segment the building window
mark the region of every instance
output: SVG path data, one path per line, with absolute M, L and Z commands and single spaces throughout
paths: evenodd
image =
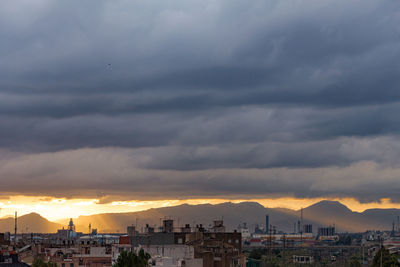
M 74 263 L 70 263 L 70 267 L 74 267 Z

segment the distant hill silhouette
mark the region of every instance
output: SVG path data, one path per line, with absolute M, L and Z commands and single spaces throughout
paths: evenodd
M 152 209 L 144 211 L 129 213 L 114 213 L 100 214 L 88 216 L 81 216 L 75 220 L 76 224 L 80 230 L 87 231 L 89 223 L 95 228 L 104 231 L 115 231 L 126 232 L 126 226 L 131 225 L 138 225 L 139 230 L 147 223 L 152 226 L 159 227 L 162 218 L 170 218 L 175 220 L 175 226 L 181 226 L 187 223 L 194 225 L 201 223 L 206 226 L 212 224 L 212 220 L 223 219 L 226 226 L 231 230 L 236 229 L 238 225 L 244 222 L 253 230 L 256 225 L 265 226 L 265 215 L 269 213 L 270 223 L 279 229 L 288 232 L 293 232 L 295 225 L 300 218 L 300 210 L 296 211 L 282 208 L 266 208 L 255 202 L 244 202 L 235 204 L 229 202 L 215 205 L 208 204 L 194 205 L 183 204 L 178 206 Z M 345 232 L 361 232 L 370 229 L 385 229 L 390 230 L 392 226 L 392 222 L 400 215 L 400 210 L 394 209 L 379 209 L 367 210 L 361 213 L 351 211 L 344 205 L 336 201 L 322 201 L 303 209 L 303 224 L 309 223 L 313 224 L 314 233 L 318 227 L 331 225 L 335 225 L 338 231 Z
M 30 232 L 39 233 L 48 233 L 55 232 L 62 227 L 60 224 L 54 223 L 49 221 L 36 213 L 32 213 L 18 217 L 17 223 L 18 229 L 18 233 L 32 233 Z M 0 219 L 0 232 L 9 232 L 14 233 L 14 219 L 15 218 L 11 217 Z
M 213 205 L 209 204 L 193 205 L 184 204 L 179 206 L 151 209 L 144 211 L 129 213 L 111 213 L 88 216 L 81 216 L 75 220 L 78 228 L 87 231 L 90 222 L 92 227 L 96 227 L 105 231 L 121 231 L 125 232 L 128 225 L 136 225 L 137 222 L 139 229 L 147 223 L 152 226 L 158 227 L 162 219 L 167 218 L 175 219 L 175 226 L 182 225 L 187 223 L 191 225 L 202 224 L 206 226 L 210 225 L 213 220 L 223 219 L 226 225 L 230 229 L 236 228 L 240 223 L 247 222 L 254 228 L 255 223 L 261 223 L 265 221 L 265 214 L 269 213 L 276 223 L 283 224 L 288 220 L 291 222 L 295 219 L 295 215 L 290 215 L 294 211 L 279 209 L 267 209 L 255 202 L 244 202 L 239 204 L 227 203 Z
M 192 226 L 199 224 L 208 227 L 213 220 L 222 219 L 229 230 L 237 229 L 238 225 L 245 222 L 253 230 L 256 225 L 265 226 L 265 215 L 269 213 L 270 223 L 278 229 L 292 233 L 300 217 L 300 211 L 281 208 L 266 208 L 255 202 L 227 203 L 212 205 L 211 204 L 191 205 L 185 204 L 177 206 L 151 209 L 139 212 L 119 213 L 109 213 L 86 216 L 81 216 L 74 220 L 77 230 L 87 233 L 89 224 L 101 232 L 118 232 L 125 233 L 128 225 L 138 225 L 139 230 L 147 224 L 151 226 L 158 227 L 164 218 L 174 219 L 176 228 L 188 223 Z M 362 232 L 369 229 L 391 229 L 393 221 L 397 221 L 397 216 L 400 216 L 400 209 L 371 209 L 360 213 L 352 211 L 338 201 L 322 201 L 303 209 L 303 224 L 309 223 L 313 224 L 314 233 L 321 226 L 335 225 L 339 232 Z M 37 214 L 32 213 L 19 217 L 18 222 L 19 232 L 53 232 L 67 225 L 68 219 L 54 223 L 49 221 Z M 0 219 L 0 232 L 13 231 L 14 223 L 13 218 Z

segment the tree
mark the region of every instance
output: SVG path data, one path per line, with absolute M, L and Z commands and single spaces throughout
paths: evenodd
M 113 267 L 145 267 L 149 266 L 148 262 L 151 257 L 148 253 L 145 253 L 143 249 L 141 249 L 138 254 L 137 254 L 133 252 L 122 251 L 117 260 L 116 264 L 113 265 Z
M 47 263 L 42 260 L 38 258 L 35 258 L 33 263 L 32 266 L 33 267 L 57 267 L 57 264 L 56 263 L 48 262 Z
M 393 267 L 400 266 L 399 262 L 398 261 L 398 257 L 395 255 L 391 255 L 387 249 L 383 248 L 381 248 L 375 255 L 373 261 L 372 267 L 377 267 L 381 266 L 381 254 L 382 256 L 382 266 L 385 267 Z

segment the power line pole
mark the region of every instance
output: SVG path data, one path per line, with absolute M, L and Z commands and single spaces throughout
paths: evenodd
M 14 236 L 14 243 L 16 246 L 17 242 L 17 211 L 15 211 L 15 224 L 14 231 L 15 229 Z
M 286 266 L 286 256 L 285 252 L 286 244 L 286 235 L 284 232 L 283 237 L 283 266 Z
M 362 265 L 364 265 L 364 244 L 362 244 Z
M 380 237 L 381 249 L 380 247 L 381 252 L 380 263 L 380 267 L 384 266 L 383 265 L 383 239 L 384 238 Z
M 272 224 L 270 224 L 269 231 L 269 260 L 271 263 L 272 259 Z

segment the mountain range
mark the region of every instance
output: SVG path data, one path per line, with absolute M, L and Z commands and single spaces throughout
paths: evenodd
M 266 208 L 256 202 L 249 202 L 235 203 L 227 202 L 222 204 L 210 205 L 212 204 L 191 205 L 185 204 L 177 206 L 149 209 L 144 211 L 124 213 L 108 213 L 85 216 L 80 216 L 74 220 L 77 230 L 87 233 L 89 229 L 89 224 L 101 232 L 126 232 L 126 227 L 130 225 L 137 225 L 139 230 L 147 224 L 158 228 L 163 218 L 175 219 L 175 226 L 182 226 L 187 223 L 192 225 L 201 224 L 206 227 L 212 224 L 213 220 L 223 219 L 228 230 L 237 229 L 239 224 L 247 223 L 248 227 L 252 230 L 258 225 L 265 226 L 265 217 L 268 213 L 270 223 L 281 231 L 292 232 L 301 216 L 301 211 L 279 208 Z M 397 222 L 400 213 L 400 209 L 370 209 L 363 212 L 354 212 L 338 201 L 322 201 L 303 209 L 303 224 L 312 224 L 315 233 L 318 227 L 331 225 L 335 225 L 338 232 L 361 232 L 371 229 L 391 230 L 393 221 Z M 66 226 L 69 219 L 62 220 L 57 222 L 51 222 L 37 214 L 31 213 L 18 218 L 18 226 L 19 232 L 53 232 Z M 14 222 L 13 218 L 0 219 L 0 232 L 8 231 L 13 232 Z
M 18 217 L 17 223 L 18 229 L 18 233 L 48 233 L 55 232 L 63 227 L 63 225 L 57 223 L 51 222 L 36 213 L 31 213 Z M 8 217 L 0 219 L 0 232 L 7 232 L 14 233 L 14 217 Z

